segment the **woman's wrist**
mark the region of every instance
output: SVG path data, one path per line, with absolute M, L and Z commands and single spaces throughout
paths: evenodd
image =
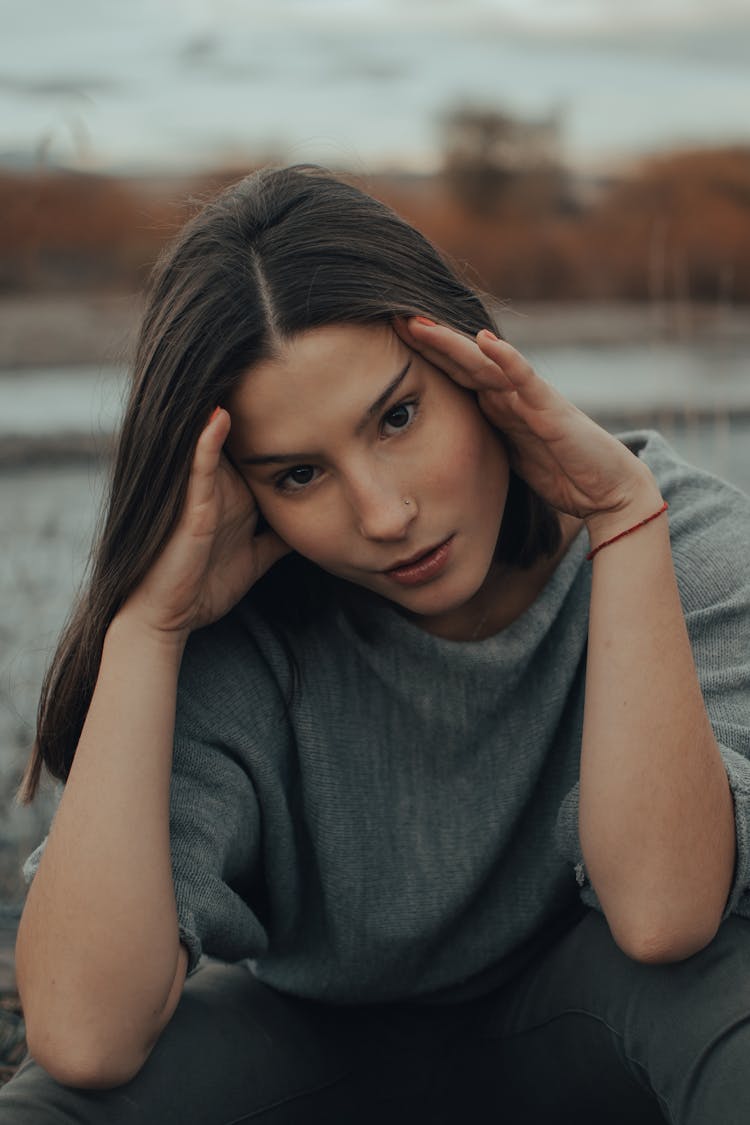
M 592 551 L 609 540 L 639 526 L 664 510 L 664 499 L 652 474 L 646 469 L 645 473 L 628 488 L 626 498 L 616 508 L 591 514 L 584 519 Z
M 125 642 L 176 655 L 180 660 L 190 633 L 189 629 L 167 630 L 152 626 L 140 616 L 133 607 L 126 603 L 111 621 L 107 631 L 107 638 L 114 637 Z

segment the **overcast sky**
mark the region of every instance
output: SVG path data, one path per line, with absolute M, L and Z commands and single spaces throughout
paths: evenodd
M 389 164 L 427 170 L 439 160 L 441 114 L 457 104 L 471 102 L 536 119 L 558 110 L 563 117 L 565 154 L 572 163 L 591 165 L 667 146 L 750 142 L 750 0 L 460 0 L 0 0 L 0 162 L 23 165 L 43 159 L 104 170 L 196 168 L 228 159 L 242 161 L 270 155 L 368 167 Z
M 349 20 L 374 17 L 399 23 L 422 19 L 461 22 L 478 17 L 508 20 L 519 26 L 542 29 L 601 30 L 662 26 L 696 26 L 749 20 L 750 12 L 747 0 L 629 0 L 625 5 L 612 0 L 271 0 L 162 0 L 198 20 L 213 22 L 230 14 L 237 18 L 283 19 L 291 12 L 298 18 L 312 19 L 331 18 Z

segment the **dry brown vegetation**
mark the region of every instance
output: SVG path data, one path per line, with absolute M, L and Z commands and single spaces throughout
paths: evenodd
M 413 222 L 463 267 L 470 280 L 501 299 L 517 300 L 618 299 L 635 300 L 673 299 L 731 303 L 750 302 L 750 147 L 672 153 L 651 159 L 583 196 L 558 167 L 516 170 L 478 206 L 466 187 L 472 176 L 459 182 L 447 172 L 430 178 L 372 177 L 365 186 Z M 187 195 L 205 196 L 248 169 L 226 171 L 190 184 L 169 184 L 60 172 L 0 175 L 0 287 L 7 293 L 92 289 L 131 290 L 141 287 L 157 254 L 188 213 Z
M 689 152 L 649 160 L 635 175 L 614 186 L 586 219 L 585 240 L 590 275 L 596 265 L 601 293 L 632 298 L 648 297 L 747 302 L 750 298 L 750 148 Z

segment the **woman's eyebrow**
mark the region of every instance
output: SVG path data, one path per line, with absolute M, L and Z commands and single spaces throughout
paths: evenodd
M 410 357 L 404 367 L 391 381 L 381 394 L 371 405 L 356 428 L 355 432 L 358 436 L 366 426 L 368 422 L 385 404 L 404 379 L 409 371 L 412 361 Z
M 355 432 L 358 436 L 366 426 L 371 418 L 381 409 L 403 381 L 411 366 L 412 359 L 410 357 L 401 371 L 397 373 L 378 397 L 367 409 L 362 419 L 355 428 Z M 256 465 L 274 463 L 284 463 L 292 461 L 302 461 L 311 454 L 294 452 L 295 453 L 255 455 L 239 458 L 241 464 Z

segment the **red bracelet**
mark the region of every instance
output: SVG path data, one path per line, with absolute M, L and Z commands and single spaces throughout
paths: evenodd
M 637 530 L 658 517 L 667 510 L 669 506 L 666 500 L 662 506 L 655 512 L 639 522 L 609 539 L 603 542 L 588 552 L 585 559 L 589 561 L 602 549 Z

